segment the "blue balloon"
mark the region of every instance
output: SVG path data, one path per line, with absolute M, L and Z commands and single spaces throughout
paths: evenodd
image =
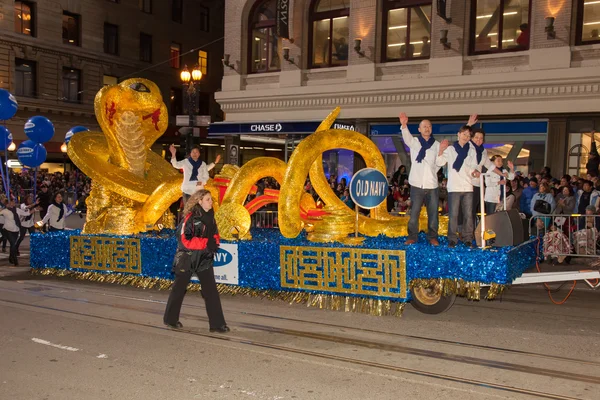
M 3 151 L 8 149 L 13 140 L 12 134 L 10 132 L 6 127 L 2 126 L 0 126 L 0 151 Z
M 18 108 L 18 104 L 16 99 L 11 93 L 4 89 L 0 89 L 0 120 L 7 120 L 12 118 L 16 113 Z
M 45 117 L 41 116 L 34 116 L 25 123 L 24 130 L 29 139 L 37 143 L 44 143 L 49 141 L 53 137 L 55 130 L 52 122 Z
M 65 143 L 69 143 L 73 135 L 80 132 L 85 131 L 89 131 L 89 129 L 85 127 L 81 126 L 75 126 L 68 131 L 65 136 Z
M 31 140 L 27 140 L 20 144 L 17 150 L 17 157 L 21 164 L 28 167 L 34 168 L 39 166 L 45 161 L 47 156 L 47 152 L 44 146 Z

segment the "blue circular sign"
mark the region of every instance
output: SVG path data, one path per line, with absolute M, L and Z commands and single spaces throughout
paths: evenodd
M 373 168 L 366 168 L 358 171 L 352 178 L 350 185 L 350 195 L 354 203 L 363 208 L 367 209 L 371 209 L 376 207 L 386 200 L 388 193 L 388 182 L 386 176 L 378 170 Z
M 68 131 L 65 136 L 65 143 L 69 143 L 73 135 L 77 133 L 85 131 L 89 131 L 89 129 L 85 127 L 81 126 L 75 126 Z
M 11 93 L 4 89 L 0 89 L 0 120 L 7 120 L 12 118 L 16 113 L 18 109 L 18 105 L 16 99 Z
M 17 150 L 17 155 L 18 159 L 22 165 L 33 168 L 39 166 L 45 161 L 47 156 L 47 152 L 44 146 L 31 140 L 26 140 L 20 144 Z
M 54 126 L 50 120 L 45 117 L 41 116 L 34 116 L 25 123 L 24 130 L 29 139 L 37 143 L 44 143 L 49 141 L 53 136 L 55 132 Z

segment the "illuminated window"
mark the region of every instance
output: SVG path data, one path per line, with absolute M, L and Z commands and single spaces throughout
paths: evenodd
M 261 72 L 271 72 L 280 70 L 280 55 L 281 51 L 280 44 L 281 42 L 276 33 L 276 0 L 260 0 L 254 5 L 253 10 L 250 14 L 250 19 L 249 54 L 249 71 L 254 73 Z
M 309 64 L 311 68 L 342 66 L 347 65 L 348 61 L 349 37 L 349 0 L 313 0 L 311 8 L 310 18 L 309 45 L 311 48 L 309 52 L 310 56 Z
M 180 68 L 181 62 L 181 45 L 177 43 L 171 43 L 170 50 L 170 66 L 173 68 Z
M 529 23 L 531 5 L 529 0 L 477 0 L 472 2 L 473 7 L 471 25 L 472 36 L 470 44 L 472 53 L 488 53 L 506 51 L 516 51 L 529 49 L 530 34 Z
M 116 76 L 104 75 L 103 76 L 103 86 L 115 85 L 118 84 L 118 79 Z
M 62 29 L 62 33 L 63 43 L 78 46 L 80 46 L 80 15 L 70 13 L 66 11 L 63 11 Z
M 431 49 L 431 11 L 432 13 L 431 1 L 420 2 L 416 1 L 388 1 L 384 3 L 385 7 L 384 10 L 383 21 L 386 31 L 384 32 L 383 43 L 382 61 L 388 61 L 418 59 L 420 58 L 425 59 L 430 57 Z
M 34 4 L 29 2 L 23 1 L 15 1 L 14 7 L 15 15 L 15 32 L 20 33 L 31 36 L 35 36 L 34 27 Z
M 198 56 L 199 56 L 198 63 L 198 64 L 203 75 L 204 77 L 207 73 L 208 57 L 208 55 L 206 51 L 199 51 Z
M 577 32 L 577 44 L 583 44 L 600 43 L 600 0 L 579 0 Z

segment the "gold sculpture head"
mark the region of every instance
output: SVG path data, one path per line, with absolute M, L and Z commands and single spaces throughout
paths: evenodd
M 123 140 L 116 137 L 116 132 L 119 127 L 134 126 L 139 127 L 139 131 L 143 133 L 143 140 L 146 147 L 151 146 L 164 132 L 168 125 L 168 113 L 158 86 L 149 80 L 138 78 L 125 80 L 117 85 L 106 86 L 97 93 L 95 100 L 95 112 L 99 123 L 109 142 L 118 142 Z

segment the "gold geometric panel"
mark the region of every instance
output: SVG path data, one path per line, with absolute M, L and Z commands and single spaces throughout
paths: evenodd
M 140 239 L 129 238 L 125 239 L 96 236 L 70 236 L 71 268 L 76 268 L 116 272 L 141 274 L 141 258 Z
M 398 298 L 407 298 L 407 292 L 405 251 L 395 250 L 363 249 L 316 247 L 280 246 L 281 287 L 327 292 L 355 294 L 379 297 Z

